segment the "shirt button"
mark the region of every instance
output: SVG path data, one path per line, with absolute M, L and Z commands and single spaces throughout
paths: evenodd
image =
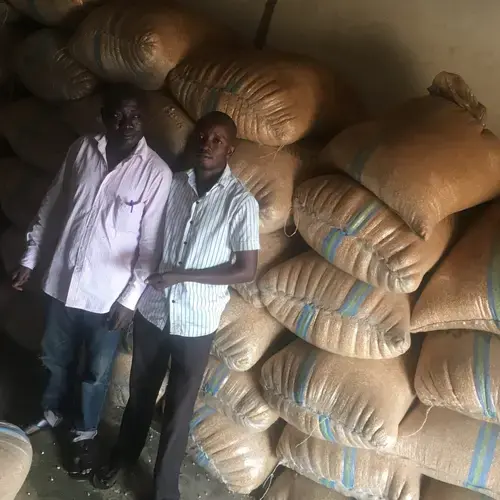
M 173 303 L 175 303 L 175 300 L 170 301 Z
M 192 219 L 190 222 L 189 220 L 189 224 L 193 224 L 193 223 Z
M 182 261 L 180 261 L 179 260 L 178 265 L 182 265 Z
M 184 241 L 183 244 L 185 245 L 189 242 L 186 241 Z

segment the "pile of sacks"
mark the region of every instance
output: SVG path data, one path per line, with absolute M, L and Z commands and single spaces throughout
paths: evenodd
M 71 144 L 79 135 L 102 133 L 100 85 L 107 82 L 130 82 L 144 90 L 144 121 L 146 140 L 175 169 L 196 120 L 211 110 L 225 111 L 235 120 L 240 134 L 231 163 L 232 171 L 259 201 L 261 244 L 256 282 L 234 287 L 219 328 L 191 426 L 189 450 L 195 460 L 236 493 L 248 493 L 258 487 L 277 466 L 276 448 L 282 426 L 278 413 L 265 401 L 259 381 L 261 365 L 280 344 L 292 338 L 283 325 L 266 310 L 257 281 L 275 266 L 300 253 L 305 248 L 300 235 L 290 235 L 293 191 L 298 184 L 313 175 L 318 152 L 333 134 L 358 121 L 365 115 L 353 91 L 328 69 L 306 57 L 271 51 L 256 51 L 244 45 L 230 29 L 207 21 L 170 2 L 154 2 L 138 5 L 91 1 L 11 0 L 19 15 L 28 15 L 44 26 L 28 34 L 12 53 L 12 63 L 16 76 L 31 95 L 0 107 L 0 134 L 10 145 L 11 155 L 0 159 L 0 206 L 13 225 L 0 237 L 1 261 L 9 274 L 16 268 L 25 244 L 25 233 Z M 1 301 L 3 327 L 20 345 L 38 350 L 43 332 L 43 301 L 39 289 L 45 254 L 37 274 L 24 294 L 5 290 L 5 300 Z M 117 357 L 108 398 L 112 406 L 122 406 L 127 402 L 131 352 L 126 344 Z
M 459 76 L 445 73 L 437 76 L 426 97 L 412 100 L 379 120 L 359 124 L 342 131 L 324 148 L 319 158 L 322 169 L 333 173 L 305 181 L 294 192 L 293 211 L 296 227 L 312 250 L 276 266 L 259 281 L 262 300 L 269 312 L 299 338 L 265 362 L 260 376 L 266 402 L 288 423 L 279 441 L 277 453 L 280 463 L 290 469 L 271 488 L 270 497 L 279 500 L 300 498 L 300 491 L 319 499 L 338 499 L 343 495 L 358 499 L 374 498 L 388 500 L 483 498 L 479 493 L 500 499 L 495 448 L 498 435 L 494 348 L 497 339 L 485 333 L 463 331 L 466 327 L 500 333 L 495 304 L 497 289 L 494 226 L 500 219 L 500 204 L 495 204 L 453 250 L 443 259 L 454 238 L 454 214 L 491 199 L 500 193 L 500 141 L 482 125 L 484 109 Z M 419 358 L 420 339 L 409 332 L 461 327 L 461 331 L 428 334 Z M 442 263 L 425 288 L 425 276 L 441 259 Z M 421 474 L 468 489 L 474 492 L 429 480 Z M 429 407 L 423 404 L 448 408 L 469 416 Z M 412 319 L 409 311 L 417 300 Z

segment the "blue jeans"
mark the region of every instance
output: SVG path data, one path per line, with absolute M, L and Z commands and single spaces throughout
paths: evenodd
M 108 314 L 98 314 L 67 307 L 59 301 L 50 297 L 47 314 L 45 332 L 42 344 L 42 361 L 49 373 L 49 379 L 42 398 L 42 407 L 44 411 L 50 410 L 63 417 L 68 417 L 65 413 L 65 402 L 76 387 L 78 396 L 79 416 L 75 418 L 73 425 L 75 430 L 84 433 L 96 431 L 101 418 L 113 365 L 120 339 L 120 333 L 116 331 L 109 331 L 106 325 Z M 84 361 L 81 371 L 75 368 L 83 351 Z

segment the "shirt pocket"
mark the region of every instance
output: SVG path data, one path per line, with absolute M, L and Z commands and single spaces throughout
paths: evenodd
M 115 228 L 118 233 L 132 233 L 139 234 L 140 226 L 144 209 L 144 203 L 141 201 L 128 200 L 120 198 L 117 198 L 114 207 L 114 224 Z

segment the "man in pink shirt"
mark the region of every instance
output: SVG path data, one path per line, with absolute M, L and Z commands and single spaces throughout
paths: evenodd
M 145 279 L 157 268 L 161 255 L 161 246 L 158 242 L 172 177 L 170 169 L 147 144 L 143 134 L 139 94 L 130 85 L 115 85 L 105 89 L 102 116 L 106 131 L 104 135 L 82 137 L 73 144 L 27 235 L 27 247 L 18 271 L 13 276 L 14 289 L 22 290 L 39 260 L 41 248 L 49 238 L 48 223 L 58 222 L 57 243 L 42 288 L 49 298 L 45 333 L 42 345 L 42 361 L 50 376 L 42 399 L 43 417 L 25 430 L 30 434 L 45 428 L 55 427 L 70 418 L 64 406 L 67 395 L 77 383 L 81 385 L 80 418 L 67 422 L 73 430 L 69 474 L 78 479 L 92 474 L 92 449 L 105 400 L 113 363 L 120 338 L 120 331 L 128 326 L 139 299 L 145 288 Z M 83 375 L 76 380 L 72 367 L 84 347 L 86 356 Z

